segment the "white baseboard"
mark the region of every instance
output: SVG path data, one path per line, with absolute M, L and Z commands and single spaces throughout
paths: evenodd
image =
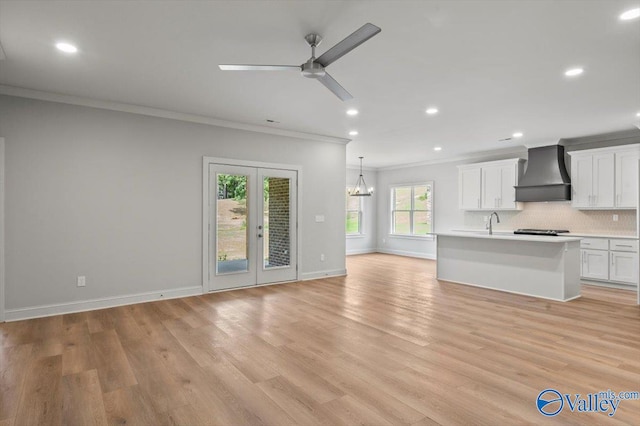
M 339 276 L 345 276 L 347 273 L 346 269 L 338 269 L 334 270 L 317 271 L 308 273 L 302 273 L 301 280 L 304 281 L 322 278 L 334 277 Z
M 367 254 L 374 253 L 378 250 L 371 248 L 370 249 L 366 249 L 350 250 L 346 251 L 346 254 L 347 256 L 352 255 Z
M 436 260 L 436 255 L 434 254 L 407 251 L 379 248 L 375 250 L 380 253 L 391 254 L 402 256 L 420 258 L 425 259 Z
M 203 294 L 201 286 L 187 287 L 127 295 L 71 302 L 5 310 L 5 321 L 13 321 L 87 311 L 153 301 L 179 298 Z

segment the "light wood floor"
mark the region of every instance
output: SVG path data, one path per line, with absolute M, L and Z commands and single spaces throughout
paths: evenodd
M 591 287 L 584 291 L 585 297 L 565 304 L 435 281 L 435 262 L 378 254 L 348 257 L 349 276 L 243 290 L 25 321 L 0 324 L 0 425 L 183 424 L 255 425 L 458 424 L 639 424 L 640 401 L 622 401 L 615 415 L 564 412 L 548 420 L 536 411 L 535 400 L 541 390 L 554 387 L 562 392 L 586 394 L 605 390 L 640 391 L 640 308 L 632 304 L 635 293 Z

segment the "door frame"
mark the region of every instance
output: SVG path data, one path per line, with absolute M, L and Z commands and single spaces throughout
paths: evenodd
M 5 139 L 0 136 L 0 322 L 5 322 L 5 271 L 6 267 L 5 258 L 5 199 L 4 195 L 5 179 Z
M 210 194 L 209 181 L 209 164 L 216 164 L 251 167 L 269 169 L 280 169 L 289 170 L 297 172 L 297 180 L 296 191 L 297 199 L 296 208 L 297 226 L 296 239 L 297 251 L 296 255 L 298 267 L 296 273 L 296 281 L 300 281 L 301 277 L 301 260 L 302 256 L 301 249 L 301 237 L 302 233 L 299 224 L 301 216 L 302 196 L 302 166 L 287 164 L 262 162 L 216 157 L 212 157 L 204 156 L 202 168 L 202 280 L 202 293 L 225 291 L 233 290 L 235 289 L 209 290 L 210 265 L 209 258 L 210 254 L 209 245 L 209 198 Z M 276 283 L 268 283 L 266 284 L 258 284 L 257 286 L 278 284 Z

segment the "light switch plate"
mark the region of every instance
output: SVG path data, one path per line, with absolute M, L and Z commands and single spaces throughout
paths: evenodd
M 316 223 L 320 223 L 325 221 L 325 219 L 324 215 L 316 215 L 315 217 L 315 221 Z

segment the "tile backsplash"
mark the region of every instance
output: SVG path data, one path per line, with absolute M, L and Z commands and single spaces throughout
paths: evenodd
M 615 235 L 635 236 L 637 232 L 636 215 L 636 210 L 579 210 L 572 208 L 570 202 L 542 202 L 538 203 L 523 203 L 523 209 L 519 211 L 498 211 L 502 223 L 493 225 L 495 230 L 511 230 L 521 228 L 548 229 L 565 229 L 575 233 Z M 480 228 L 485 226 L 485 218 L 492 212 L 475 212 L 467 211 L 464 217 L 464 227 L 469 228 Z M 613 214 L 618 215 L 618 221 L 613 221 Z

